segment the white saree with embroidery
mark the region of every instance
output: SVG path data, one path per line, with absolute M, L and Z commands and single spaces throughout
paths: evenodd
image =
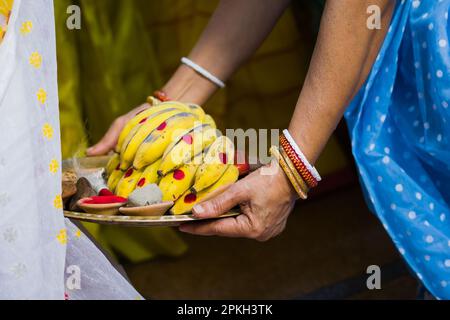
M 54 17 L 52 0 L 0 0 L 0 9 L 10 7 L 12 11 L 1 19 L 3 33 L 0 39 L 0 299 L 140 299 L 141 297 L 122 275 L 115 269 L 97 247 L 73 224 L 63 218 L 61 194 L 61 147 L 60 142 Z

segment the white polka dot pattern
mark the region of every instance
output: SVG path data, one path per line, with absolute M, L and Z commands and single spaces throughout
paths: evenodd
M 388 34 L 367 81 L 347 110 L 345 114 L 353 139 L 352 147 L 361 177 L 368 205 L 377 215 L 397 246 L 400 253 L 429 291 L 439 299 L 450 299 L 450 110 L 450 66 L 448 13 L 450 9 L 450 1 L 403 0 L 398 2 Z

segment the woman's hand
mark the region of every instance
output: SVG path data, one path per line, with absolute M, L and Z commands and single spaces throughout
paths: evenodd
M 87 150 L 86 152 L 88 156 L 98 156 L 105 155 L 115 148 L 120 134 L 125 125 L 140 112 L 147 109 L 151 107 L 149 103 L 145 103 L 136 108 L 124 115 L 117 118 L 112 124 L 107 132 L 103 137 L 98 143 Z
M 293 209 L 297 196 L 289 181 L 277 163 L 273 162 L 270 167 L 266 167 L 255 172 L 233 185 L 223 194 L 194 208 L 194 217 L 199 218 L 212 218 L 221 216 L 239 204 L 243 214 L 235 218 L 229 218 L 213 221 L 192 223 L 181 226 L 180 230 L 187 233 L 206 236 L 219 236 L 239 238 L 248 238 L 260 241 L 266 241 L 279 235 L 285 228 L 289 216 Z

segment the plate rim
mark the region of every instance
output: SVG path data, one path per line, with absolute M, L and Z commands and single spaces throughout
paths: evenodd
M 167 226 L 187 223 L 192 222 L 198 222 L 228 218 L 233 218 L 238 216 L 242 213 L 236 212 L 230 212 L 217 218 L 201 219 L 195 218 L 191 215 L 187 215 L 171 216 L 167 215 L 163 216 L 126 216 L 121 214 L 112 216 L 90 214 L 81 212 L 77 212 L 64 210 L 64 214 L 65 218 L 91 223 L 109 225 L 121 225 L 125 226 L 129 225 L 136 226 L 142 225 L 143 226 L 162 226 L 167 225 Z
M 186 215 L 172 216 L 168 215 L 160 216 L 128 216 L 120 214 L 112 216 L 91 214 L 83 212 L 78 212 L 67 210 L 63 211 L 65 218 L 91 223 L 103 225 L 109 225 L 138 227 L 167 226 L 177 226 L 186 223 L 193 222 L 197 222 L 227 218 L 236 217 L 242 214 L 242 213 L 235 209 L 226 214 L 216 218 L 200 219 L 195 218 L 191 215 Z M 97 165 L 100 163 L 106 164 L 113 155 L 105 155 L 107 156 L 72 158 L 62 160 L 62 172 L 72 170 L 74 162 L 94 163 Z

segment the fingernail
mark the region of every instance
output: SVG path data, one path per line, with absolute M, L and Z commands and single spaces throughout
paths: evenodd
M 196 205 L 193 210 L 194 210 L 194 215 L 202 215 L 205 211 L 205 210 L 202 205 Z
M 86 152 L 89 153 L 93 151 L 94 149 L 95 148 L 91 147 L 87 149 Z

